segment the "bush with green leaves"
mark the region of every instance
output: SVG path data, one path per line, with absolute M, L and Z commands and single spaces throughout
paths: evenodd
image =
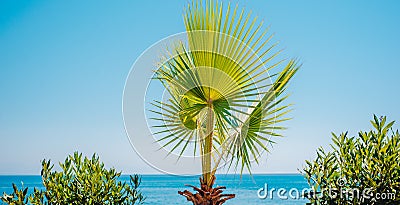
M 95 154 L 90 158 L 86 157 L 82 158 L 82 154 L 75 153 L 65 159 L 64 163 L 59 163 L 62 171 L 58 172 L 53 170 L 54 165 L 51 164 L 50 160 L 43 160 L 41 174 L 44 186 L 44 190 L 35 189 L 31 195 L 27 196 L 27 188 L 19 190 L 13 183 L 14 193 L 10 194 L 4 194 L 0 199 L 7 204 L 14 205 L 34 204 L 35 205 L 65 205 L 69 204 L 76 205 L 114 205 L 112 204 L 124 205 L 143 204 L 144 198 L 138 188 L 142 180 L 138 175 L 130 176 L 130 183 L 123 182 L 119 179 L 121 173 L 112 168 L 108 170 L 104 167 L 104 163 L 100 162 L 99 157 Z
M 375 115 L 371 123 L 374 128 L 367 132 L 360 131 L 357 136 L 349 137 L 347 132 L 337 135 L 333 134 L 333 144 L 331 144 L 332 150 L 328 152 L 321 148 L 318 149 L 315 161 L 307 161 L 303 173 L 313 191 L 309 192 L 306 196 L 311 202 L 307 204 L 400 204 L 400 136 L 398 130 L 394 131 L 392 127 L 395 121 L 386 124 L 386 117 L 377 118 Z
M 20 191 L 15 184 L 12 184 L 13 188 L 13 193 L 9 195 L 4 193 L 2 197 L 0 197 L 1 201 L 5 202 L 6 204 L 13 205 L 23 205 L 28 204 L 28 199 L 27 194 L 28 188 L 22 188 Z

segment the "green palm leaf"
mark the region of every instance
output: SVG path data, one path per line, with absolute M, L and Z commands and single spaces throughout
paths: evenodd
M 286 120 L 286 116 L 288 105 L 281 105 L 287 97 L 283 94 L 290 80 L 299 68 L 295 61 L 291 60 L 284 66 L 282 71 L 269 75 L 269 73 L 282 65 L 285 61 L 275 59 L 281 51 L 275 49 L 277 44 L 271 44 L 272 35 L 267 36 L 268 29 L 261 31 L 263 22 L 257 24 L 257 17 L 253 18 L 250 13 L 246 16 L 244 10 L 238 10 L 238 6 L 232 8 L 230 4 L 224 9 L 222 3 L 211 1 L 195 1 L 187 6 L 184 15 L 184 20 L 187 32 L 187 43 L 180 42 L 172 46 L 170 53 L 166 55 L 155 72 L 156 78 L 161 81 L 169 95 L 169 99 L 165 102 L 154 102 L 152 112 L 159 116 L 152 119 L 161 123 L 155 126 L 160 131 L 153 133 L 161 136 L 159 142 L 164 142 L 164 146 L 171 146 L 171 152 L 179 148 L 180 156 L 184 153 L 190 143 L 194 143 L 194 155 L 198 147 L 202 158 L 203 172 L 203 178 L 207 181 L 215 172 L 221 161 L 227 161 L 230 167 L 240 168 L 242 173 L 245 167 L 250 171 L 252 159 L 256 160 L 263 151 L 268 151 L 268 144 L 272 143 L 269 136 L 280 136 L 275 130 L 285 129 L 276 124 Z M 212 158 L 215 168 L 211 169 Z

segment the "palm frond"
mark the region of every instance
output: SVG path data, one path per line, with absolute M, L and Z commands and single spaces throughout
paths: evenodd
M 264 136 L 281 136 L 274 130 L 281 130 L 286 128 L 276 125 L 290 118 L 283 118 L 291 110 L 287 110 L 288 105 L 281 105 L 288 96 L 281 96 L 283 92 L 286 88 L 290 79 L 292 78 L 299 68 L 295 61 L 291 60 L 284 68 L 268 91 L 254 109 L 250 113 L 240 128 L 240 132 L 226 141 L 226 156 L 231 163 L 229 165 L 229 169 L 233 164 L 236 170 L 239 166 L 241 174 L 246 167 L 251 174 L 251 163 L 253 160 L 258 164 L 258 159 L 261 154 L 261 151 L 269 152 L 267 145 L 273 143 L 270 139 Z
M 169 99 L 165 102 L 154 102 L 152 112 L 159 117 L 152 118 L 161 124 L 155 133 L 161 135 L 160 140 L 164 142 L 166 146 L 171 146 L 171 151 L 180 149 L 181 156 L 191 143 L 195 144 L 203 158 L 213 157 L 215 164 L 214 172 L 220 161 L 225 161 L 242 172 L 245 167 L 250 170 L 252 160 L 257 161 L 258 156 L 264 151 L 268 151 L 268 144 L 272 143 L 268 136 L 280 136 L 274 131 L 284 129 L 276 124 L 286 120 L 288 105 L 282 105 L 286 97 L 282 94 L 285 90 L 289 81 L 300 67 L 291 59 L 284 67 L 282 71 L 272 72 L 286 61 L 277 59 L 281 51 L 276 49 L 277 44 L 271 43 L 273 35 L 268 35 L 269 28 L 262 30 L 263 22 L 258 23 L 257 17 L 252 17 L 251 12 L 246 15 L 244 9 L 239 10 L 237 5 L 233 7 L 229 3 L 225 9 L 222 3 L 212 0 L 195 0 L 184 10 L 184 21 L 187 32 L 187 42 L 179 42 L 172 45 L 169 53 L 164 56 L 155 72 L 155 78 L 161 81 L 169 95 Z M 205 158 L 202 162 L 203 167 L 208 166 Z M 211 139 L 205 132 L 211 131 Z

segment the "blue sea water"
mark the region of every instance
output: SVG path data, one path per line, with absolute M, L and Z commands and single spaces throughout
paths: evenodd
M 306 181 L 301 174 L 275 174 L 259 175 L 245 175 L 241 178 L 237 175 L 217 175 L 216 186 L 226 186 L 227 188 L 223 193 L 232 193 L 237 194 L 235 198 L 224 203 L 228 205 L 276 204 L 281 205 L 285 204 L 296 205 L 305 204 L 307 200 L 297 196 L 296 190 L 301 194 L 302 190 L 308 187 Z M 142 175 L 142 183 L 140 188 L 142 192 L 146 197 L 145 204 L 159 205 L 180 204 L 185 204 L 189 205 L 190 203 L 186 201 L 185 197 L 178 195 L 177 191 L 182 191 L 186 189 L 192 191 L 190 187 L 184 187 L 185 183 L 197 186 L 199 183 L 198 177 L 186 177 L 166 175 Z M 34 187 L 43 188 L 40 176 L 0 176 L 0 194 L 4 192 L 8 193 L 12 193 L 12 183 L 14 183 L 19 187 L 23 186 L 28 187 L 31 192 Z M 281 197 L 278 196 L 278 189 L 286 190 L 286 192 L 281 192 Z M 120 180 L 129 180 L 129 176 L 122 176 Z M 258 190 L 264 187 L 264 190 L 258 194 Z M 266 198 L 261 200 L 259 195 Z M 265 197 L 265 189 L 268 193 Z

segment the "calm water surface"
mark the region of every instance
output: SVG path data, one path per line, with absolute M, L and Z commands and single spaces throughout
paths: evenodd
M 307 188 L 307 184 L 303 176 L 296 174 L 270 174 L 266 175 L 252 175 L 254 176 L 244 175 L 241 180 L 238 175 L 218 175 L 216 185 L 225 186 L 228 188 L 223 193 L 235 193 L 237 197 L 224 203 L 228 205 L 259 204 L 280 204 L 278 205 L 289 204 L 294 205 L 301 204 L 303 205 L 308 201 L 304 199 L 293 199 L 292 196 L 296 196 L 296 191 L 292 190 L 290 196 L 288 192 L 292 189 L 297 189 L 301 193 L 302 189 Z M 142 175 L 142 183 L 140 187 L 143 193 L 147 198 L 145 204 L 161 205 L 168 204 L 189 204 L 183 196 L 178 195 L 177 191 L 182 191 L 185 189 L 192 191 L 189 187 L 185 187 L 184 184 L 199 185 L 198 177 L 181 177 L 165 175 Z M 43 188 L 40 176 L 0 176 L 0 194 L 4 192 L 9 193 L 13 192 L 11 184 L 15 182 L 20 188 L 22 183 L 24 187 L 28 187 L 31 192 L 34 187 Z M 268 193 L 265 199 L 260 199 L 257 193 L 259 189 L 264 187 L 267 183 Z M 282 196 L 288 199 L 280 199 L 277 194 L 277 189 L 284 188 L 287 192 Z M 129 176 L 122 176 L 120 180 L 129 180 Z M 272 189 L 275 189 L 272 196 L 270 194 Z M 265 191 L 259 194 L 264 195 Z

